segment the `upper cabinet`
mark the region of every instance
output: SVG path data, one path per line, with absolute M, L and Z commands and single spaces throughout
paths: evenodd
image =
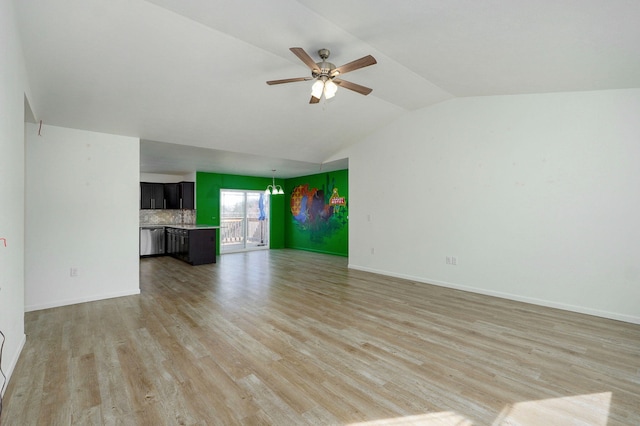
M 140 208 L 143 209 L 164 209 L 164 185 L 161 183 L 153 183 L 141 182 L 140 185 L 140 201 L 141 199 Z
M 194 182 L 180 182 L 178 183 L 174 183 L 164 184 L 165 209 L 194 209 L 195 205 L 194 200 Z
M 140 209 L 195 209 L 195 199 L 194 182 L 164 183 L 150 183 L 142 182 L 140 191 L 141 197 Z
M 165 209 L 179 209 L 180 204 L 179 185 L 181 184 L 175 183 L 165 183 L 164 187 Z
M 179 187 L 180 191 L 180 208 L 185 209 L 195 209 L 195 186 L 194 182 L 181 182 Z

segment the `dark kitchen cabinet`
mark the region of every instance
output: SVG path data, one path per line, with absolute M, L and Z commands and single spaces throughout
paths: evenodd
M 165 209 L 194 209 L 195 205 L 194 198 L 194 182 L 181 182 L 179 183 L 170 183 L 164 184 Z
M 216 229 L 202 229 L 189 231 L 188 244 L 188 258 L 187 262 L 193 265 L 216 263 Z
M 195 207 L 195 193 L 194 182 L 164 183 L 160 183 L 140 182 L 140 209 L 189 209 L 193 210 Z
M 192 265 L 196 265 L 216 263 L 216 229 L 186 229 L 166 227 L 166 253 L 176 258 L 184 261 Z
M 180 208 L 185 209 L 195 209 L 195 186 L 194 182 L 181 182 L 179 187 L 180 193 L 181 203 L 182 203 Z
M 164 209 L 164 185 L 161 183 L 154 183 L 140 182 L 140 209 Z
M 164 191 L 165 205 L 166 209 L 179 209 L 180 201 L 178 185 L 180 185 L 176 183 L 164 183 Z
M 183 229 L 167 227 L 165 232 L 166 238 L 166 253 L 174 257 L 184 260 L 187 258 L 186 242 L 188 239 L 188 231 Z

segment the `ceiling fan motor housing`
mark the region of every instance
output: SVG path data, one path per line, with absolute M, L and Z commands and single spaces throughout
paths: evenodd
M 333 78 L 337 75 L 332 75 L 332 71 L 336 69 L 336 67 L 333 63 L 327 62 L 330 52 L 328 49 L 319 49 L 318 54 L 322 60 L 322 62 L 315 63 L 317 64 L 319 70 L 313 70 L 312 73 L 313 78 L 326 77 L 321 80 L 325 80 L 329 78 Z

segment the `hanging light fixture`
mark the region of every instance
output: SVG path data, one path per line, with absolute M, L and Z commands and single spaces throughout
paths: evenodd
M 335 96 L 338 88 L 337 84 L 332 81 L 329 77 L 325 76 L 321 76 L 313 83 L 311 91 L 311 95 L 315 98 L 320 99 L 324 93 L 325 99 L 330 99 Z
M 275 184 L 275 169 L 272 169 L 272 184 L 267 186 L 265 190 L 265 195 L 273 194 L 274 195 L 280 195 L 284 194 L 284 192 L 281 186 Z

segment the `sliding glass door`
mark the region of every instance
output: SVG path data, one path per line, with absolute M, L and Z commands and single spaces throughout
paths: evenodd
M 220 241 L 221 253 L 259 249 L 267 249 L 269 245 L 269 220 L 268 216 L 269 208 L 269 197 L 262 191 L 228 190 L 221 190 L 221 199 Z

